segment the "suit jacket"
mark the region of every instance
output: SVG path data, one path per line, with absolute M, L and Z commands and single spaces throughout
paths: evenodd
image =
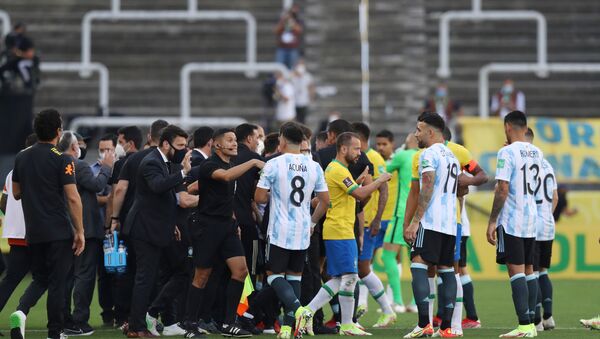
M 77 159 L 75 162 L 75 172 L 78 191 L 81 197 L 83 212 L 83 216 L 84 234 L 86 239 L 90 238 L 102 239 L 104 236 L 104 227 L 102 223 L 102 218 L 100 209 L 98 205 L 97 197 L 97 193 L 102 192 L 105 188 L 111 175 L 111 169 L 105 166 L 102 166 L 97 176 L 95 176 L 90 166 L 85 161 Z
M 199 150 L 194 149 L 192 152 L 191 159 L 191 166 L 194 167 L 198 166 L 206 159 L 203 154 L 198 151 Z M 209 156 L 211 155 L 209 154 L 208 154 Z
M 141 240 L 160 247 L 167 247 L 174 235 L 177 216 L 177 208 L 176 187 L 184 182 L 181 171 L 175 171 L 171 174 L 158 149 L 154 149 L 141 161 L 137 176 L 137 184 L 134 203 L 126 219 L 126 228 L 131 230 L 130 234 L 133 239 Z

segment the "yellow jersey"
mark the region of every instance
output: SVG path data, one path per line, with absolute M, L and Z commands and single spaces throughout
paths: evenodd
M 374 170 L 373 180 L 376 180 L 381 174 L 386 172 L 386 165 L 385 161 L 381 155 L 376 151 L 371 148 L 366 152 L 368 160 L 373 164 Z M 379 200 L 379 191 L 377 190 L 371 194 L 371 197 L 365 207 L 364 206 L 365 227 L 369 227 L 371 221 L 376 217 Z M 388 219 L 383 219 L 383 215 L 381 220 L 390 220 Z
M 355 239 L 354 232 L 354 226 L 356 215 L 356 199 L 350 194 L 360 186 L 354 180 L 350 172 L 346 166 L 334 159 L 327 167 L 325 171 L 325 179 L 328 187 L 330 198 L 330 203 L 323 226 L 323 240 L 342 240 Z
M 397 203 L 398 195 L 399 191 L 398 176 L 398 171 L 392 171 L 391 173 L 392 177 L 388 183 L 388 199 L 386 203 L 384 211 L 382 215 L 382 220 L 387 221 L 391 220 L 394 214 Z
M 462 145 L 451 142 L 446 141 L 445 144 L 453 153 L 459 162 L 462 170 L 471 173 L 477 166 L 477 162 L 472 156 L 469 150 Z M 420 156 L 424 149 L 420 149 L 413 157 L 412 162 L 412 180 L 419 181 L 419 160 Z M 457 223 L 461 223 L 461 211 L 462 207 L 460 203 L 457 206 Z

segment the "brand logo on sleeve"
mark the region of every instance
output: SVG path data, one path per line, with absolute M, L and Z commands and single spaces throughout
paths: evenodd
M 503 159 L 498 159 L 497 166 L 497 168 L 501 169 L 504 168 L 505 164 L 505 160 Z
M 353 182 L 351 178 L 348 177 L 343 180 L 344 185 L 348 188 L 352 186 L 353 184 Z

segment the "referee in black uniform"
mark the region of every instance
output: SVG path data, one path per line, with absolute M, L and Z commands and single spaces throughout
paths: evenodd
M 243 289 L 245 279 L 248 273 L 243 249 L 239 236 L 239 229 L 233 217 L 233 202 L 235 187 L 235 180 L 248 171 L 255 167 L 260 168 L 264 167 L 264 162 L 254 159 L 233 167 L 230 162 L 232 157 L 236 156 L 238 147 L 234 131 L 230 129 L 218 129 L 213 137 L 215 153 L 200 165 L 198 179 L 200 183 L 199 188 L 200 201 L 198 206 L 197 221 L 191 228 L 194 250 L 194 263 L 195 269 L 193 281 L 189 291 L 186 309 L 186 337 L 201 336 L 198 332 L 196 323 L 199 309 L 203 302 L 205 287 L 213 267 L 218 260 L 225 260 L 231 272 L 231 278 L 227 286 L 226 313 L 221 331 L 224 336 L 241 337 L 247 337 L 252 335 L 235 324 L 236 311 Z
M 47 109 L 37 115 L 34 122 L 34 128 L 39 140 L 37 144 L 22 151 L 17 155 L 13 175 L 13 195 L 16 200 L 22 200 L 26 229 L 26 237 L 31 253 L 33 279 L 48 288 L 47 306 L 48 328 L 48 338 L 60 338 L 64 323 L 65 291 L 67 275 L 73 263 L 73 250 L 78 257 L 86 247 L 82 219 L 82 203 L 76 187 L 75 168 L 72 158 L 57 151 L 55 147 L 62 133 L 62 119 L 59 112 L 53 109 Z M 25 316 L 23 312 L 17 311 L 11 315 L 11 324 L 18 326 L 11 329 L 11 338 L 23 338 L 25 329 Z

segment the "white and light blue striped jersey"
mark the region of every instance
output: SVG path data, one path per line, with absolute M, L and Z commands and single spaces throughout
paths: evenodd
M 509 190 L 508 195 L 497 221 L 497 226 L 503 226 L 506 233 L 516 237 L 527 238 L 534 238 L 536 234 L 537 207 L 536 200 L 541 200 L 540 184 L 543 170 L 542 165 L 543 153 L 535 146 L 526 142 L 515 142 L 500 149 L 497 156 L 496 180 L 501 180 L 509 183 Z
M 311 219 L 310 208 L 311 196 L 313 192 L 327 192 L 328 189 L 321 166 L 306 155 L 286 153 L 268 161 L 263 168 L 257 187 L 270 190 L 270 209 L 268 231 L 268 239 L 269 243 L 282 248 L 292 250 L 303 250 L 309 248 L 311 232 Z
M 553 169 L 550 163 L 545 159 L 542 160 L 542 170 L 540 175 L 541 181 L 541 186 L 540 190 L 542 195 L 542 199 L 537 201 L 537 207 L 536 240 L 541 241 L 546 241 L 553 240 L 555 236 L 555 221 L 553 215 L 553 203 L 554 191 L 557 190 L 557 183 Z
M 421 220 L 422 228 L 455 236 L 457 231 L 457 199 L 456 195 L 458 182 L 458 177 L 460 173 L 460 164 L 450 149 L 441 143 L 436 143 L 423 151 L 419 159 L 419 167 L 420 183 L 422 188 L 423 176 L 424 173 L 434 171 L 435 177 L 433 192 L 430 202 Z

